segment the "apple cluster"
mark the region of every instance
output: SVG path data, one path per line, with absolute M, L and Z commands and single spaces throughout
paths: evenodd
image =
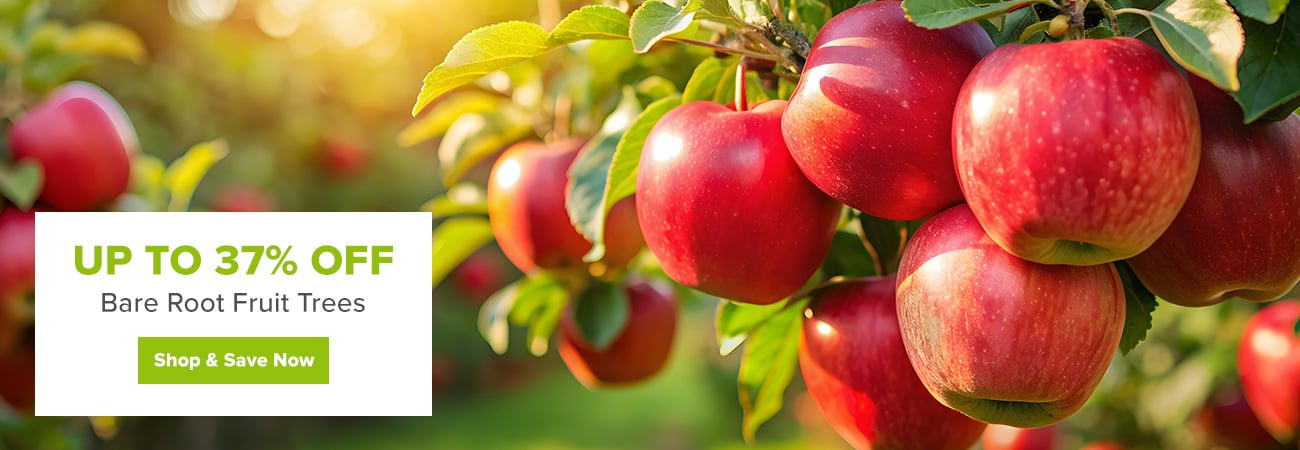
M 587 256 L 594 244 L 575 229 L 568 216 L 566 195 L 570 169 L 584 143 L 577 139 L 550 143 L 527 141 L 510 146 L 498 157 L 489 175 L 487 194 L 488 212 L 493 234 L 508 260 L 525 273 L 544 271 L 558 274 L 567 281 L 571 290 L 581 290 L 591 277 L 614 277 L 624 270 L 644 245 L 631 197 L 617 203 L 608 211 L 603 236 L 604 256 L 590 263 Z M 671 352 L 678 312 L 677 297 L 671 288 L 651 280 L 630 277 L 620 286 L 628 300 L 628 321 L 611 342 L 604 346 L 594 345 L 581 331 L 574 317 L 574 304 L 567 305 L 559 324 L 558 350 L 562 360 L 576 379 L 589 388 L 624 385 L 648 379 L 660 371 Z
M 1154 47 L 1133 38 L 1089 39 L 997 47 L 974 22 L 936 31 L 911 24 L 897 0 L 856 6 L 832 18 L 818 34 L 793 97 L 745 107 L 693 101 L 670 111 L 653 127 L 642 150 L 636 183 L 636 215 L 647 246 L 673 281 L 738 303 L 769 304 L 789 297 L 804 287 L 823 262 L 845 205 L 867 215 L 898 221 L 925 220 L 906 245 L 897 274 L 838 283 L 816 292 L 804 319 L 799 361 L 811 394 L 832 426 L 856 448 L 962 449 L 972 445 L 988 423 L 1030 428 L 1053 425 L 1075 413 L 1094 392 L 1119 345 L 1126 315 L 1126 288 L 1116 264 L 1128 264 L 1145 288 L 1172 304 L 1208 306 L 1236 297 L 1265 302 L 1284 296 L 1300 278 L 1300 117 L 1244 125 L 1243 113 L 1229 95 L 1194 75 L 1184 75 Z M 1300 422 L 1300 398 L 1273 396 L 1262 417 L 1276 431 Z M 1281 374 L 1297 393 L 1300 373 Z
M 31 162 L 42 168 L 43 180 L 36 206 L 29 211 L 0 204 L 0 284 L 0 397 L 15 409 L 30 412 L 34 405 L 34 350 L 29 328 L 32 321 L 35 274 L 35 211 L 90 211 L 108 206 L 128 189 L 131 156 L 139 151 L 135 132 L 125 112 L 112 96 L 98 87 L 85 82 L 72 82 L 59 87 L 40 103 L 15 120 L 7 131 L 7 142 L 11 157 L 18 163 Z

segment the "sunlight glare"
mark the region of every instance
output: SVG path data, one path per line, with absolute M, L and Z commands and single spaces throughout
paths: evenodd
M 508 189 L 517 183 L 521 175 L 521 166 L 516 160 L 511 159 L 503 161 L 498 173 L 497 182 L 497 186 L 503 189 Z
M 682 137 L 669 133 L 656 135 L 653 145 L 653 151 L 652 156 L 654 160 L 662 162 L 671 160 L 677 157 L 681 152 L 683 145 Z

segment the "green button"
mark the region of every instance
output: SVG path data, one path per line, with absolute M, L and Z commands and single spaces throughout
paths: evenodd
M 329 384 L 329 339 L 325 337 L 138 337 L 138 384 Z

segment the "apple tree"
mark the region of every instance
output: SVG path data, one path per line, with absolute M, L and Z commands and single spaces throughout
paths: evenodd
M 406 146 L 436 138 L 446 194 L 425 205 L 440 221 L 434 232 L 435 284 L 479 247 L 494 240 L 526 276 L 491 296 L 479 312 L 479 331 L 495 352 L 506 352 L 512 328 L 526 328 L 528 351 L 542 356 L 555 336 L 562 359 L 583 385 L 593 388 L 635 383 L 656 374 L 671 346 L 678 300 L 717 299 L 716 336 L 722 355 L 741 350 L 737 382 L 746 440 L 779 411 L 797 370 L 830 425 L 854 446 L 889 448 L 969 448 L 989 423 L 1042 428 L 1075 416 L 1137 437 L 1139 444 L 1180 445 L 1189 442 L 1166 431 L 1200 413 L 1213 425 L 1212 388 L 1233 379 L 1235 348 L 1213 341 L 1217 331 L 1164 302 L 1186 307 L 1216 306 L 1236 342 L 1257 304 L 1283 298 L 1300 280 L 1300 46 L 1296 6 L 1285 0 L 879 0 L 652 0 L 587 5 L 552 23 L 504 22 L 466 34 L 427 76 L 412 108 L 416 119 L 398 138 Z M 1269 406 L 1260 416 L 1275 442 L 1295 440 L 1296 419 Z M 1242 352 L 1245 399 L 1259 412 L 1251 373 L 1271 373 Z M 1278 322 L 1291 326 L 1291 343 L 1300 326 L 1285 310 Z M 1160 404 L 1159 395 L 1180 397 L 1177 405 Z M 1138 346 L 1150 334 L 1158 344 Z

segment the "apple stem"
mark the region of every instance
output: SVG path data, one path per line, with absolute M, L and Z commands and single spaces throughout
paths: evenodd
M 1076 0 L 1074 8 L 1068 10 L 1069 23 L 1069 27 L 1066 39 L 1079 39 L 1084 37 L 1083 28 L 1086 8 L 1091 0 Z
M 735 108 L 737 112 L 748 111 L 746 78 L 747 66 L 747 62 L 745 58 L 741 58 L 736 70 L 735 91 Z

